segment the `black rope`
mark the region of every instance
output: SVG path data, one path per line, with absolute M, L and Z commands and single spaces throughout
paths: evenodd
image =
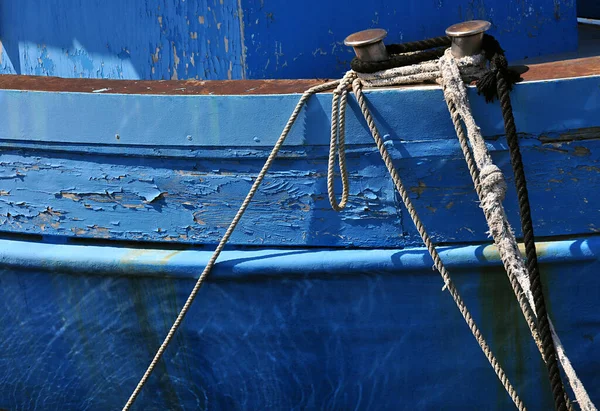
M 447 47 L 442 47 L 429 50 L 416 51 L 412 54 L 393 54 L 388 51 L 390 58 L 382 61 L 363 61 L 355 57 L 350 63 L 352 70 L 361 73 L 372 73 L 383 70 L 416 64 L 426 61 L 432 60 L 441 57 L 444 53 Z M 386 46 L 386 49 L 392 49 L 403 45 L 398 45 L 394 45 Z
M 484 34 L 482 45 L 482 49 L 486 58 L 490 63 L 490 68 L 479 80 L 477 84 L 478 93 L 484 95 L 487 102 L 491 102 L 499 95 L 498 86 L 498 75 L 500 74 L 504 81 L 508 91 L 512 91 L 512 86 L 517 82 L 521 80 L 519 73 L 509 69 L 507 60 L 504 54 L 504 50 L 500 46 L 499 42 L 491 35 Z
M 499 98 L 504 121 L 504 125 L 517 191 L 521 222 L 526 252 L 527 264 L 538 323 L 538 329 L 541 339 L 556 410 L 566 411 L 568 398 L 561 378 L 556 351 L 550 329 L 546 305 L 541 283 L 541 278 L 537 258 L 534 233 L 524 167 L 520 151 L 511 102 L 509 93 L 514 83 L 519 79 L 519 75 L 510 71 L 503 50 L 493 36 L 485 35 L 483 48 L 490 63 L 490 70 L 482 77 L 477 86 L 479 92 L 485 96 L 487 102 L 492 102 L 495 97 Z
M 509 92 L 515 83 L 521 80 L 519 74 L 509 69 L 503 49 L 494 37 L 484 34 L 482 48 L 486 58 L 490 62 L 488 71 L 479 80 L 477 86 L 479 94 L 483 94 L 488 103 L 499 97 L 516 185 L 529 274 L 540 336 L 555 404 L 555 410 L 566 411 L 569 401 L 561 378 L 556 351 L 550 330 L 547 311 L 541 283 L 541 278 L 538 265 L 533 227 L 523 162 L 520 151 Z M 364 62 L 355 57 L 351 63 L 351 67 L 355 72 L 368 73 L 415 64 L 441 57 L 451 42 L 450 37 L 438 37 L 410 43 L 387 45 L 386 50 L 390 56 L 388 60 L 373 62 Z
M 425 50 L 438 47 L 447 47 L 451 45 L 451 41 L 450 37 L 446 36 L 441 36 L 443 37 L 438 37 L 426 39 L 418 41 L 397 44 L 393 44 L 386 46 L 386 49 L 389 54 L 396 54 L 412 52 Z
M 446 48 L 451 45 L 451 40 L 448 36 L 443 36 L 411 42 L 398 44 L 391 44 L 386 46 L 386 50 L 390 58 L 382 61 L 362 61 L 356 57 L 350 63 L 352 69 L 357 72 L 362 73 L 371 73 L 383 70 L 416 64 L 441 57 L 444 53 Z

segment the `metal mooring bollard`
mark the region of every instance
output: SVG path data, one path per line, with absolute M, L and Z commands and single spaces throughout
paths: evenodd
M 378 61 L 387 60 L 389 57 L 386 49 L 383 40 L 387 35 L 387 31 L 383 29 L 370 29 L 358 32 L 349 35 L 344 41 L 345 45 L 353 47 L 356 55 L 361 61 Z
M 488 30 L 491 26 L 490 22 L 482 20 L 472 20 L 453 25 L 446 29 L 446 34 L 450 37 L 452 42 L 451 47 L 451 51 L 454 57 L 458 58 L 477 54 L 481 52 L 483 36 L 484 32 Z

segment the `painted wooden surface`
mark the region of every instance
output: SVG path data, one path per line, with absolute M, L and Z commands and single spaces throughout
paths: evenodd
M 100 93 L 58 93 L 0 90 L 0 138 L 0 370 L 0 409 L 118 409 L 128 396 L 188 294 L 211 249 L 228 224 L 299 96 L 295 94 L 266 96 L 104 95 Z M 395 194 L 352 99 L 347 126 L 351 191 L 350 208 L 340 213 L 332 212 L 326 199 L 325 177 L 331 95 L 313 97 L 226 251 L 138 402 L 138 409 L 300 409 L 326 407 L 337 409 L 442 409 L 453 403 L 462 408 L 505 410 L 511 403 L 462 321 L 423 247 Z M 573 363 L 595 402 L 600 401 L 597 298 L 600 212 L 598 204 L 600 76 L 519 84 L 512 95 L 526 165 L 537 235 L 555 238 L 539 246 L 550 312 Z M 544 370 L 489 239 L 439 88 L 424 88 L 370 91 L 367 97 L 394 160 L 434 241 L 455 244 L 442 252 L 471 310 L 530 409 L 550 409 L 551 398 Z M 498 105 L 487 105 L 471 90 L 472 107 L 496 160 L 510 178 L 509 163 Z M 512 189 L 505 200 L 511 222 L 519 221 Z
M 398 43 L 443 35 L 447 27 L 461 21 L 476 19 L 483 19 L 494 23 L 490 34 L 497 36 L 506 50 L 508 59 L 520 59 L 570 50 L 577 48 L 575 0 L 542 0 L 506 1 L 418 0 L 332 1 L 306 0 L 294 7 L 289 2 L 281 0 L 241 0 L 244 7 L 244 37 L 247 50 L 246 65 L 248 78 L 272 78 L 336 77 L 348 70 L 353 53 L 343 45 L 344 38 L 350 33 L 368 28 L 381 27 L 388 31 L 387 43 Z
M 28 0 L 3 2 L 0 6 L 0 36 L 3 46 L 1 73 L 77 77 L 132 79 L 163 79 L 192 78 L 215 79 L 241 78 L 243 74 L 243 49 L 238 2 L 234 0 L 140 0 L 132 1 L 110 0 L 55 0 L 43 1 Z
M 442 282 L 424 248 L 400 250 L 322 250 L 290 249 L 226 252 L 199 296 L 136 404 L 135 410 L 223 409 L 358 409 L 428 410 L 439 409 L 510 410 L 511 403 L 447 293 L 441 291 Z M 120 410 L 159 344 L 206 261 L 208 252 L 57 245 L 0 240 L 0 404 L 0 408 L 11 410 Z M 466 301 L 529 410 L 551 410 L 552 400 L 545 371 L 496 254 L 486 245 L 446 248 L 442 253 Z M 548 286 L 548 306 L 569 357 L 596 404 L 600 403 L 598 288 L 600 243 L 599 236 L 539 245 L 541 266 Z
M 520 2 L 455 0 L 352 1 L 341 0 L 322 2 L 311 0 L 296 4 L 283 0 L 88 0 L 3 1 L 0 5 L 0 74 L 16 74 L 123 79 L 206 79 L 339 77 L 347 69 L 353 53 L 341 43 L 349 33 L 372 27 L 382 27 L 389 31 L 388 43 L 410 41 L 443 34 L 445 28 L 457 22 L 477 18 L 490 20 L 495 25 L 491 33 L 499 37 L 511 60 L 575 50 L 577 46 L 575 0 L 524 0 Z
M 0 116 L 0 231 L 7 233 L 25 233 L 47 236 L 212 244 L 218 241 L 237 209 L 296 102 L 299 95 L 247 96 L 190 96 L 106 95 L 90 93 L 51 93 L 2 90 L 0 101 L 6 108 Z M 331 94 L 314 96 L 296 124 L 280 156 L 230 242 L 239 245 L 397 247 L 421 244 L 400 200 L 395 196 L 392 184 L 352 100 L 347 123 L 348 156 L 351 186 L 349 207 L 338 214 L 331 209 L 326 196 L 326 172 Z M 599 231 L 600 210 L 594 196 L 599 180 L 600 77 L 517 84 L 512 98 L 522 142 L 537 234 L 546 237 L 592 234 Z M 389 149 L 425 223 L 436 241 L 447 243 L 487 241 L 486 227 L 439 88 L 425 88 L 369 91 L 368 98 Z M 472 106 L 495 158 L 511 182 L 511 172 L 498 105 L 488 105 L 472 90 Z M 506 202 L 511 221 L 518 221 L 515 193 L 511 186 Z

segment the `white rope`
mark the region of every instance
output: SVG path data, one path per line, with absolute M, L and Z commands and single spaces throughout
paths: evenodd
M 490 234 L 496 242 L 500 255 L 503 260 L 505 267 L 510 268 L 518 280 L 526 294 L 529 302 L 533 306 L 533 296 L 530 289 L 529 276 L 517 244 L 512 228 L 508 222 L 502 202 L 505 196 L 506 186 L 502 172 L 493 162 L 479 128 L 476 124 L 472 115 L 465 86 L 460 76 L 459 68 L 449 48 L 445 55 L 439 60 L 440 70 L 442 74 L 444 95 L 447 101 L 453 102 L 465 126 L 476 164 L 479 171 L 479 177 L 483 195 L 481 199 L 481 206 L 485 212 L 490 230 Z
M 425 82 L 439 82 L 442 76 L 440 70 L 439 59 L 435 59 L 417 64 L 389 69 L 371 73 L 356 73 L 363 86 L 370 87 L 385 87 L 399 85 L 413 84 Z M 457 60 L 457 63 L 461 70 L 460 72 L 466 82 L 469 82 L 480 77 L 485 70 L 485 58 L 483 54 L 472 56 L 467 56 Z
M 404 202 L 444 281 L 444 288 L 449 290 L 460 311 L 487 358 L 518 409 L 525 410 L 524 406 L 483 337 L 452 282 L 411 201 L 394 167 L 368 109 L 362 91 L 362 86 L 375 87 L 443 80 L 446 99 L 455 104 L 466 127 L 479 172 L 482 190 L 485 194 L 482 199 L 482 209 L 491 217 L 490 232 L 497 235 L 500 240 L 496 242 L 507 271 L 515 271 L 518 282 L 527 295 L 530 311 L 534 306 L 527 274 L 511 228 L 507 221 L 502 204 L 506 188 L 501 171 L 492 162 L 480 132 L 471 115 L 463 80 L 470 81 L 483 72 L 483 55 L 454 59 L 448 52 L 440 59 L 409 66 L 367 74 L 348 72 L 343 79 L 311 88 L 304 93 L 248 194 L 190 294 L 187 300 L 153 359 L 122 410 L 129 410 L 178 329 L 200 288 L 212 269 L 219 255 L 241 218 L 288 134 L 302 107 L 312 94 L 337 87 L 333 95 L 332 114 L 331 146 L 328 170 L 328 190 L 333 209 L 340 210 L 346 205 L 348 194 L 348 180 L 343 150 L 345 109 L 348 89 L 352 86 L 363 114 L 396 187 Z M 549 323 L 560 361 L 582 410 L 597 411 L 575 373 L 551 322 Z M 342 201 L 338 204 L 333 193 L 333 166 L 337 150 L 343 185 Z M 531 327 L 535 339 L 535 329 Z
M 577 375 L 576 372 L 567 356 L 561 341 L 550 318 L 548 318 L 549 326 L 559 360 L 562 367 L 568 379 L 571 388 L 582 411 L 597 411 L 596 407 L 591 400 L 583 384 Z
M 525 294 L 530 309 L 535 313 L 535 306 L 528 273 L 516 241 L 513 230 L 507 220 L 506 214 L 502 204 L 506 189 L 506 185 L 501 171 L 493 162 L 479 128 L 476 124 L 471 112 L 465 86 L 460 74 L 458 62 L 448 49 L 443 57 L 439 59 L 440 69 L 442 75 L 444 94 L 447 102 L 452 102 L 465 126 L 475 162 L 479 171 L 481 208 L 483 208 L 488 224 L 502 260 L 509 275 L 514 275 Z M 567 377 L 572 390 L 582 410 L 589 411 L 597 411 L 581 381 L 578 377 L 569 359 L 550 319 L 549 320 L 551 332 L 560 363 Z
M 352 84 L 357 101 L 377 147 L 398 192 L 413 222 L 432 258 L 435 267 L 442 277 L 444 284 L 443 289 L 449 292 L 468 326 L 498 378 L 518 410 L 525 411 L 526 408 L 486 341 L 460 295 L 441 259 L 419 216 L 401 179 L 396 170 L 392 159 L 387 150 L 373 118 L 369 110 L 362 92 L 362 85 L 360 79 L 355 79 Z M 349 71 L 344 78 L 345 79 L 355 74 Z

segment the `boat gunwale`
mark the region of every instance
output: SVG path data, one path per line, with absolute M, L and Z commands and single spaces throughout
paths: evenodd
M 209 250 L 152 248 L 124 246 L 118 243 L 108 245 L 86 244 L 64 244 L 15 240 L 0 238 L 0 268 L 15 268 L 37 271 L 54 271 L 81 275 L 137 277 L 141 276 L 195 279 L 213 253 Z M 374 272 L 398 275 L 402 273 L 418 271 L 433 264 L 425 247 L 349 249 L 333 247 L 303 247 L 299 246 L 288 248 L 266 246 L 257 248 L 234 247 L 223 252 L 213 273 L 217 279 L 238 278 L 250 276 L 268 277 L 279 276 L 303 276 L 324 274 L 354 275 L 366 272 Z M 600 246 L 600 236 L 593 235 L 571 238 L 560 238 L 537 242 L 538 257 L 542 264 L 565 264 L 598 260 L 597 250 Z M 448 268 L 459 269 L 501 266 L 501 260 L 495 245 L 485 242 L 472 244 L 461 243 L 437 247 Z M 519 243 L 520 252 L 524 254 L 524 244 Z
M 66 78 L 42 76 L 12 75 L 0 75 L 0 90 L 109 94 L 144 95 L 170 95 L 174 96 L 189 95 L 215 95 L 219 96 L 238 95 L 278 95 L 302 93 L 309 88 L 327 82 L 327 79 L 309 79 L 225 80 L 129 80 Z M 600 75 L 600 56 L 590 57 L 541 63 L 524 66 L 517 66 L 521 71 L 525 70 L 521 76 L 525 82 L 565 79 Z M 394 88 L 407 88 L 424 87 L 420 85 L 399 86 Z

